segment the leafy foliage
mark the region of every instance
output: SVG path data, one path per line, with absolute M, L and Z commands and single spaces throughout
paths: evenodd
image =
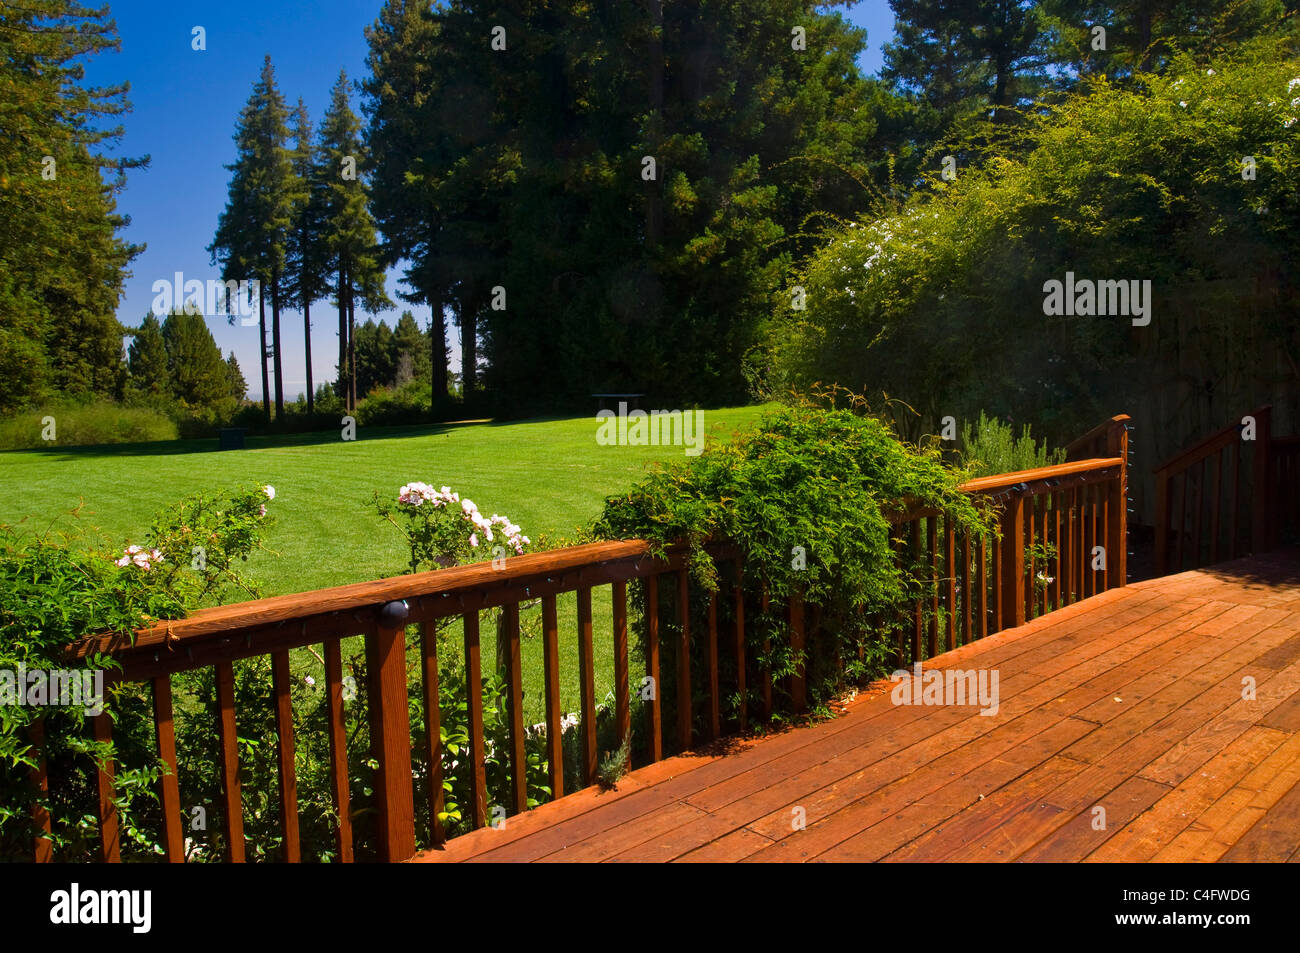
M 646 538 L 661 552 L 680 539 L 690 545 L 692 570 L 704 590 L 717 587 L 715 567 L 704 546 L 710 539 L 735 541 L 744 553 L 744 584 L 754 597 L 762 589 L 778 604 L 800 591 L 807 603 L 822 607 L 820 650 L 826 660 L 858 658 L 859 647 L 872 662 L 883 661 L 882 622 L 897 618 L 914 592 L 910 568 L 895 557 L 899 542 L 891 519 L 914 507 L 934 508 L 953 520 L 955 526 L 979 536 L 991 532 L 990 518 L 957 489 L 964 475 L 944 466 L 937 450 L 912 447 L 899 440 L 883 420 L 863 413 L 862 401 L 852 400 L 849 407 L 787 406 L 764 417 L 756 428 L 729 444 L 712 446 L 689 462 L 661 467 L 627 495 L 609 498 L 594 531 L 604 538 Z M 750 633 L 751 644 L 757 651 L 766 638 L 778 637 L 775 672 L 789 672 L 795 663 L 774 611 Z
M 1013 427 L 981 412 L 975 426 L 968 422 L 962 428 L 961 448 L 963 463 L 975 477 L 1032 469 L 1064 462 L 1066 452 L 1062 449 L 1050 450 L 1045 439 L 1040 447 L 1030 433 L 1030 425 L 1025 423 L 1018 439 Z
M 127 633 L 160 620 L 181 618 L 194 608 L 233 592 L 256 593 L 239 568 L 257 547 L 268 520 L 264 515 L 267 487 L 188 498 L 156 519 L 144 543 L 115 550 L 78 522 L 72 531 L 33 533 L 14 526 L 0 526 L 0 670 L 64 670 L 73 665 L 64 655 L 65 648 L 90 635 L 107 632 Z M 34 719 L 42 717 L 52 794 L 37 800 L 50 812 L 55 851 L 65 859 L 84 859 L 91 853 L 96 827 L 90 805 L 94 805 L 94 766 L 117 761 L 117 801 L 128 843 L 153 853 L 158 847 L 142 831 L 156 829 L 157 812 L 152 785 L 159 773 L 147 708 L 147 685 L 114 685 L 108 692 L 107 706 L 115 717 L 114 742 L 107 744 L 87 740 L 82 705 L 0 706 L 0 857 L 26 857 L 35 830 L 30 815 L 33 793 L 26 779 L 36 763 L 29 733 Z M 116 668 L 113 658 L 91 653 L 80 661 L 86 671 Z

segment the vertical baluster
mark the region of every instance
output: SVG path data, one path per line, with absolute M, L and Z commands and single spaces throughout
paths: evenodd
M 428 759 L 430 834 L 434 844 L 443 844 L 446 838 L 443 822 L 440 817 L 444 809 L 444 776 L 441 735 L 440 678 L 437 654 L 437 633 L 435 624 L 421 623 L 419 628 L 421 643 L 421 671 L 424 694 L 426 753 Z M 373 711 L 371 715 L 372 738 L 376 738 L 378 719 Z M 371 747 L 378 748 L 377 739 Z
M 707 674 L 709 686 L 709 741 L 718 738 L 721 732 L 720 717 L 718 658 L 717 609 L 717 593 L 713 591 L 710 595 L 708 614 L 708 641 Z
M 962 593 L 963 615 L 962 640 L 963 644 L 969 644 L 974 636 L 972 622 L 972 602 L 973 598 L 971 578 L 971 561 L 972 557 L 970 534 L 968 529 L 962 536 Z
M 1077 591 L 1078 599 L 1083 599 L 1086 595 L 1085 584 L 1088 562 L 1087 557 L 1087 536 L 1086 531 L 1087 517 L 1087 485 L 1076 488 L 1077 510 L 1077 577 L 1078 587 Z
M 739 698 L 738 723 L 740 732 L 745 732 L 747 728 L 747 695 L 744 608 L 743 579 L 743 565 L 741 557 L 737 557 L 734 568 L 735 572 L 735 583 L 733 589 L 734 621 L 734 640 L 737 670 L 737 689 Z
M 615 657 L 615 720 L 617 741 L 620 746 L 628 740 L 631 731 L 630 720 L 630 694 L 629 661 L 627 629 L 626 581 L 621 580 L 613 582 L 612 588 L 614 653 Z
M 1269 551 L 1275 538 L 1275 515 L 1273 511 L 1271 478 L 1272 474 L 1271 459 L 1272 432 L 1271 419 L 1271 407 L 1262 407 L 1256 413 L 1257 430 L 1252 463 L 1252 553 L 1257 554 Z
M 927 658 L 934 658 L 938 653 L 939 593 L 939 572 L 938 568 L 939 554 L 937 536 L 937 517 L 931 516 L 926 519 L 926 537 L 930 566 L 930 585 L 931 589 L 930 606 L 930 615 L 928 627 Z
M 763 665 L 760 678 L 764 721 L 770 721 L 773 710 L 773 687 L 770 660 Z M 761 596 L 761 611 L 766 617 L 770 604 L 770 597 L 765 580 L 763 582 Z M 765 637 L 763 643 L 763 654 L 765 659 L 770 659 L 771 648 L 770 637 Z
M 788 602 L 788 616 L 790 628 L 790 638 L 792 653 L 795 660 L 795 669 L 791 676 L 791 692 L 792 706 L 795 712 L 800 713 L 806 709 L 806 688 L 807 682 L 804 607 L 803 593 L 798 590 L 792 590 Z
M 471 610 L 462 614 L 465 651 L 465 659 L 470 776 L 471 790 L 471 822 L 473 830 L 485 826 L 487 818 L 483 699 L 481 670 L 480 621 L 478 610 Z
M 559 799 L 564 793 L 563 749 L 562 742 L 562 714 L 560 690 L 556 596 L 547 594 L 543 599 L 543 645 L 548 764 L 553 799 Z
M 1002 554 L 1004 543 L 1001 535 L 993 536 L 992 545 L 993 613 L 991 631 L 995 633 L 1003 628 L 1004 611 L 1003 602 L 1004 585 L 1003 576 L 1003 558 Z
M 1192 544 L 1192 568 L 1198 568 L 1203 565 L 1202 558 L 1203 543 L 1202 532 L 1203 513 L 1205 509 L 1204 491 L 1207 468 L 1207 460 L 1203 459 L 1195 469 L 1197 474 Z
M 1175 512 L 1176 516 L 1176 538 L 1174 572 L 1181 572 L 1183 568 L 1185 541 L 1185 508 L 1188 489 L 1188 475 L 1186 471 L 1176 477 L 1177 485 Z
M 1241 508 L 1241 501 L 1239 496 L 1240 462 L 1240 452 L 1241 440 L 1235 440 L 1232 445 L 1232 459 L 1230 471 L 1230 487 L 1228 495 L 1229 511 L 1231 515 L 1231 538 L 1228 559 L 1236 559 L 1239 553 L 1239 515 Z
M 1072 488 L 1062 494 L 1064 511 L 1063 516 L 1065 540 L 1063 545 L 1062 574 L 1062 595 L 1063 603 L 1068 605 L 1076 600 L 1077 590 L 1074 582 L 1077 560 L 1075 537 L 1077 532 L 1076 517 L 1076 490 Z
M 338 825 L 337 832 L 338 857 L 341 863 L 353 862 L 348 754 L 344 706 L 345 702 L 342 678 L 341 639 L 332 637 L 323 644 L 324 649 L 330 746 L 330 762 L 331 786 Z
M 913 555 L 915 580 L 918 584 L 918 592 L 914 607 L 913 660 L 920 661 L 924 656 L 924 613 L 923 590 L 919 584 L 921 580 L 921 570 L 923 554 L 922 519 L 913 520 Z
M 1037 614 L 1037 561 L 1033 547 L 1036 542 L 1036 511 L 1037 497 L 1030 495 L 1025 500 L 1025 517 L 1028 541 L 1026 557 L 1025 556 L 1027 581 L 1024 592 L 1026 607 L 1025 619 L 1033 619 Z
M 245 840 L 242 817 L 242 803 L 238 758 L 233 666 L 229 660 L 215 663 L 216 694 L 219 710 L 218 733 L 221 753 L 222 796 L 227 838 L 226 861 L 233 863 L 245 862 Z
M 1220 527 L 1221 523 L 1221 502 L 1222 491 L 1221 480 L 1224 455 L 1221 449 L 1211 456 L 1214 462 L 1212 473 L 1212 487 L 1210 493 L 1212 504 L 1211 513 L 1210 546 L 1209 560 L 1212 565 L 1218 562 Z
M 162 810 L 164 850 L 167 861 L 173 863 L 184 863 L 184 839 L 180 804 L 170 679 L 167 674 L 152 678 L 154 717 L 157 739 L 157 753 L 162 763 L 164 772 L 160 778 L 160 801 Z
M 662 722 L 660 692 L 660 663 L 658 612 L 658 593 L 657 576 L 652 574 L 646 578 L 645 584 L 647 599 L 647 651 L 646 655 L 647 675 L 651 681 L 652 694 L 649 707 L 649 728 L 648 732 L 649 754 L 651 762 L 657 762 L 663 758 L 662 737 Z
M 981 535 L 979 542 L 979 568 L 978 573 L 979 583 L 978 604 L 980 621 L 979 638 L 985 638 L 989 633 L 989 622 L 988 589 L 989 582 L 988 569 L 988 542 L 986 536 Z
M 1053 579 L 1051 591 L 1052 609 L 1058 609 L 1062 607 L 1062 573 L 1063 567 L 1062 544 L 1062 528 L 1061 511 L 1063 495 L 1060 491 L 1055 491 L 1051 496 L 1053 530 L 1052 535 L 1052 541 L 1055 553 L 1054 558 Z
M 110 758 L 97 768 L 98 817 L 100 828 L 100 857 L 104 863 L 117 863 L 121 861 L 118 811 L 115 801 L 115 764 Z M 112 721 L 108 710 L 90 718 L 94 741 L 106 744 L 112 742 Z
M 684 568 L 677 573 L 677 604 L 679 628 L 679 641 L 677 649 L 677 713 L 678 747 L 681 751 L 690 750 L 692 742 L 692 704 L 689 587 L 689 570 Z
M 295 745 L 290 688 L 290 670 L 288 650 L 272 652 L 272 677 L 276 706 L 275 710 L 276 718 L 279 785 L 280 789 L 285 858 L 286 862 L 295 863 L 300 862 L 299 824 L 297 794 L 295 755 Z
M 955 551 L 955 535 L 951 516 L 944 516 L 945 534 L 944 572 L 946 580 L 947 617 L 946 622 L 946 650 L 950 651 L 956 647 L 956 639 L 958 611 L 956 600 L 956 589 L 957 579 Z
M 49 791 L 48 766 L 45 747 L 44 716 L 37 716 L 30 724 L 27 729 L 29 740 L 35 755 L 36 765 L 31 774 L 31 782 L 36 798 L 32 803 L 31 812 L 34 827 L 47 836 L 36 835 L 33 840 L 33 855 L 35 863 L 51 863 L 53 859 L 53 842 L 50 836 L 52 830 L 51 817 L 44 803 Z
M 583 586 L 577 590 L 577 608 L 579 635 L 580 698 L 583 760 L 582 775 L 584 786 L 595 783 L 598 757 L 596 728 L 597 724 L 594 679 L 594 665 L 591 596 L 591 587 Z
M 506 650 L 505 654 L 509 697 L 509 726 L 511 771 L 512 811 L 517 814 L 526 811 L 528 804 L 526 740 L 523 716 L 523 689 L 520 629 L 520 607 L 516 601 L 503 606 L 503 636 L 506 641 Z

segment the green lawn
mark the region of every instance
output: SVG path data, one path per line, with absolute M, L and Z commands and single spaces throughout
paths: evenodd
M 535 542 L 540 537 L 563 538 L 598 515 L 605 497 L 632 486 L 653 460 L 682 456 L 683 447 L 598 446 L 594 417 L 513 422 L 459 424 L 421 428 L 359 428 L 356 441 L 345 442 L 335 433 L 249 439 L 246 450 L 218 452 L 215 439 L 153 444 L 0 453 L 0 523 L 18 523 L 39 531 L 84 501 L 83 517 L 113 540 L 142 542 L 153 514 L 164 505 L 192 493 L 251 482 L 274 485 L 277 495 L 269 507 L 276 520 L 267 537 L 268 552 L 255 555 L 248 567 L 270 596 L 401 574 L 406 566 L 401 534 L 377 516 L 370 499 L 376 490 L 395 498 L 399 486 L 412 480 L 449 486 L 474 500 L 483 512 L 509 515 Z M 577 708 L 575 608 L 572 596 L 559 600 L 566 712 Z M 599 696 L 612 687 L 608 586 L 595 593 Z M 720 439 L 757 421 L 761 406 L 705 411 L 706 431 Z M 530 713 L 541 714 L 541 646 L 529 644 L 526 661 Z M 492 659 L 492 631 L 484 628 L 484 660 Z M 303 653 L 298 659 L 305 673 L 316 663 Z

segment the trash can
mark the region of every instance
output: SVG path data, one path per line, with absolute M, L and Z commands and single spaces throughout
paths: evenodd
M 219 432 L 219 438 L 220 442 L 219 449 L 223 450 L 243 449 L 245 446 L 245 436 L 247 432 L 246 428 L 222 428 Z

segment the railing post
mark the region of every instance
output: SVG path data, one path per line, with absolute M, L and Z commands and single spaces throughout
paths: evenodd
M 1155 490 L 1155 530 L 1154 553 L 1155 573 L 1158 577 L 1166 574 L 1168 557 L 1169 507 L 1169 476 L 1167 470 L 1161 470 L 1156 473 Z M 1236 505 L 1233 499 L 1232 506 Z
M 405 602 L 392 602 L 382 608 L 378 628 L 366 638 L 372 746 L 372 756 L 379 762 L 374 787 L 378 817 L 377 838 L 381 859 L 391 862 L 405 860 L 415 854 L 414 815 L 411 756 L 412 747 L 409 717 L 405 659 L 405 622 L 408 612 Z
M 1272 510 L 1271 436 L 1271 405 L 1256 410 L 1256 427 L 1253 466 L 1253 516 L 1252 549 L 1254 554 L 1266 552 L 1272 548 L 1272 529 L 1275 523 Z
M 1106 546 L 1107 588 L 1124 587 L 1127 581 L 1127 501 L 1128 431 L 1124 419 L 1117 419 L 1112 424 L 1107 435 L 1107 455 L 1122 459 L 1118 476 L 1108 487 L 1108 520 Z
M 1017 494 L 1006 502 L 1001 518 L 1002 599 L 1001 629 L 1005 629 L 1025 624 L 1025 562 L 1024 558 L 1025 536 L 1025 498 Z

